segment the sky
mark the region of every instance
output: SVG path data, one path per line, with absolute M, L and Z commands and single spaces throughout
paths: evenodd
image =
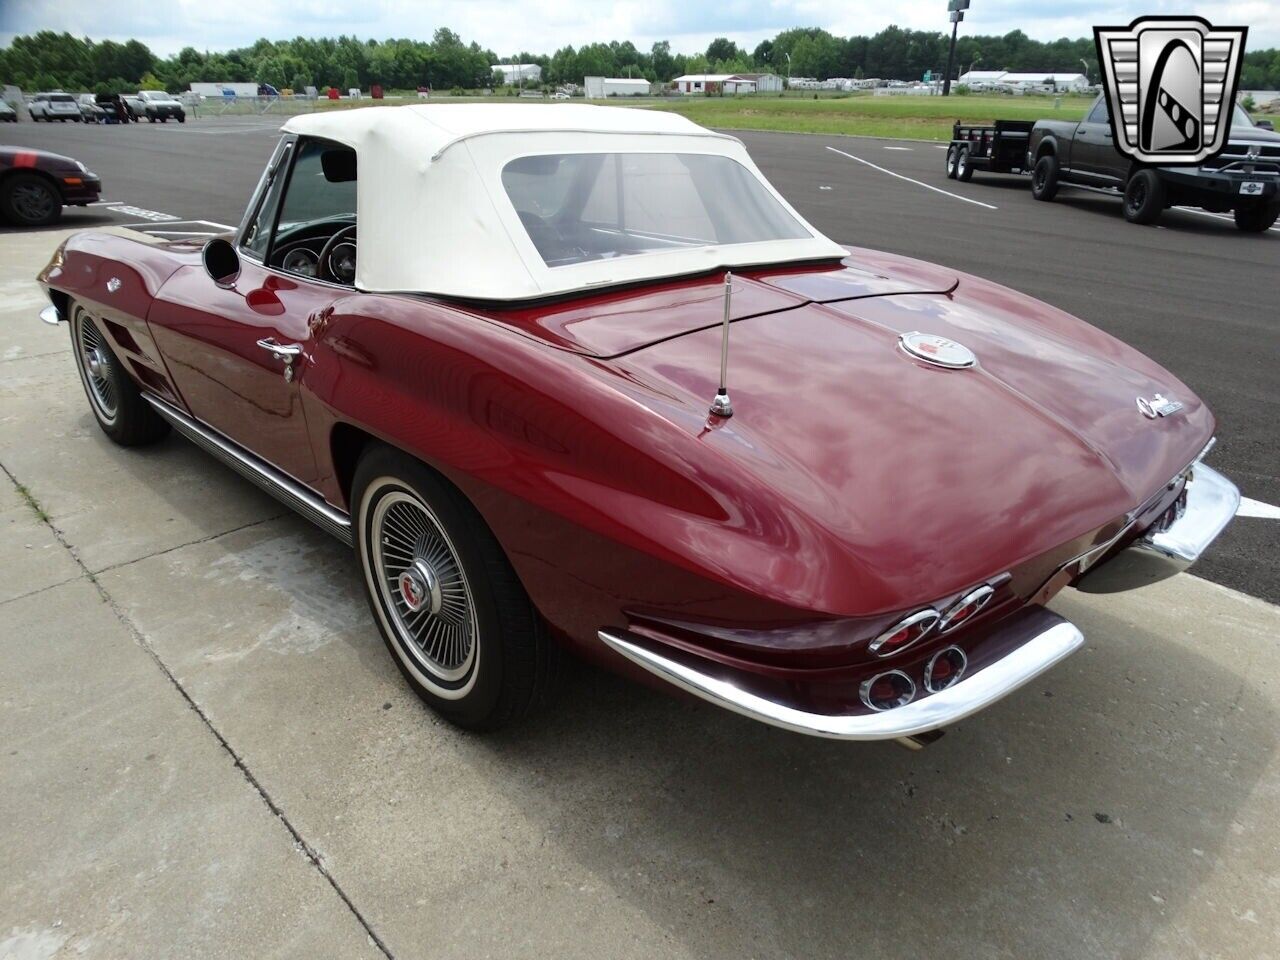
M 0 46 L 16 35 L 50 28 L 96 39 L 139 39 L 163 57 L 189 45 L 205 51 L 247 46 L 260 37 L 272 39 L 347 34 L 365 39 L 399 37 L 428 40 L 437 27 L 446 26 L 504 58 L 521 50 L 549 54 L 563 45 L 629 39 L 645 51 L 656 40 L 670 40 L 674 52 L 703 52 L 714 37 L 725 36 L 747 49 L 791 26 L 820 26 L 837 35 L 870 35 L 891 24 L 914 29 L 947 30 L 946 0 L 891 2 L 884 0 L 709 0 L 700 4 L 683 0 L 399 0 L 292 0 L 266 3 L 231 0 L 154 0 L 144 3 L 103 0 L 0 0 Z M 1216 0 L 1189 4 L 1173 0 L 974 0 L 961 30 L 968 33 L 1003 34 L 1018 28 L 1037 40 L 1090 36 L 1094 25 L 1127 24 L 1140 15 L 1198 14 L 1221 26 L 1249 25 L 1248 50 L 1280 46 L 1280 0 Z

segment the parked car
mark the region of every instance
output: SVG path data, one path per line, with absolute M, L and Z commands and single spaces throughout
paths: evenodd
M 1100 189 L 1123 197 L 1123 213 L 1128 222 L 1154 224 L 1169 206 L 1196 206 L 1212 212 L 1232 213 L 1239 230 L 1256 234 L 1270 229 L 1280 217 L 1280 134 L 1258 127 L 1241 107 L 1234 105 L 1228 144 L 1221 155 L 1196 167 L 1155 167 L 1136 163 L 1115 149 L 1109 109 L 1105 96 L 1099 96 L 1082 122 L 1038 120 L 1030 133 L 1027 161 L 1032 168 L 1032 191 L 1037 200 L 1051 201 L 1064 186 Z
M 81 122 L 82 116 L 78 102 L 69 94 L 60 92 L 36 93 L 29 103 L 28 108 L 33 121 L 65 121 Z
M 129 123 L 133 118 L 124 97 L 119 94 L 97 94 L 96 99 L 97 105 L 103 110 L 105 123 Z
M 101 123 L 105 122 L 106 112 L 98 104 L 94 95 L 87 93 L 81 95 L 77 100 L 83 122 Z
M 18 122 L 18 116 L 16 111 L 13 106 L 6 101 L 0 99 L 0 122 Z
M 135 118 L 140 120 L 144 117 L 150 122 L 165 122 L 169 119 L 175 119 L 180 123 L 185 122 L 185 111 L 183 105 L 171 95 L 163 91 L 141 91 L 135 100 L 129 104 Z
M 83 206 L 98 200 L 101 187 L 100 179 L 81 162 L 61 155 L 27 148 L 0 146 L 0 217 L 17 226 L 45 226 L 59 221 L 64 206 Z
M 1032 298 L 942 266 L 832 242 L 807 222 L 762 176 L 741 142 L 670 113 L 576 105 L 543 111 L 504 105 L 412 106 L 291 117 L 237 232 L 200 244 L 96 233 L 72 235 L 38 277 L 52 301 L 41 317 L 69 325 L 78 372 L 98 426 L 118 444 L 137 447 L 176 429 L 353 548 L 374 621 L 404 677 L 427 703 L 460 726 L 488 729 L 516 719 L 542 699 L 562 647 L 791 731 L 849 740 L 918 738 L 995 702 L 1082 646 L 1081 631 L 1045 606 L 1066 585 L 1101 593 L 1132 588 L 1185 570 L 1236 514 L 1236 487 L 1204 463 L 1216 426 L 1206 405 L 1170 372 L 1107 334 Z

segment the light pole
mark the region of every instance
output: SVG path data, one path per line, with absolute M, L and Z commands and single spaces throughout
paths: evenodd
M 978 64 L 984 62 L 983 58 L 980 55 L 971 62 L 970 69 L 967 73 L 972 74 L 974 67 Z
M 790 52 L 783 53 L 786 58 L 788 66 L 787 67 L 787 78 L 789 82 L 791 73 L 791 62 L 792 58 Z
M 1089 66 L 1087 61 L 1083 57 L 1080 60 L 1084 68 L 1084 74 L 1086 79 L 1086 83 L 1089 84 Z
M 964 19 L 964 11 L 970 7 L 970 0 L 949 0 L 948 7 L 953 28 L 942 95 L 947 97 L 950 93 L 952 72 L 954 67 L 958 28 L 958 24 Z

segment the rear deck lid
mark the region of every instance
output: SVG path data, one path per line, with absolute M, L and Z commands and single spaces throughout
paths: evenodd
M 722 323 L 724 304 L 724 273 L 665 283 L 622 289 L 551 303 L 475 312 L 484 317 L 565 350 L 601 358 L 613 357 Z M 839 262 L 752 269 L 733 276 L 730 318 L 738 320 L 795 309 L 810 303 L 828 303 L 907 293 L 946 293 L 959 283 L 954 273 L 935 265 L 860 249 Z

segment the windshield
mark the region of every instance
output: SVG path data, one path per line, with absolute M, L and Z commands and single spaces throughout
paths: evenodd
M 50 95 L 49 100 L 52 102 L 68 102 L 73 103 L 75 102 L 71 95 L 67 94 L 56 94 Z
M 531 156 L 510 161 L 502 170 L 502 184 L 531 241 L 546 264 L 553 267 L 673 249 L 810 238 L 810 234 L 748 169 L 728 157 L 697 154 L 651 153 L 598 153 Z
M 1234 109 L 1233 116 L 1232 125 L 1239 127 L 1254 127 L 1255 125 L 1253 121 L 1245 110 L 1237 104 Z
M 171 95 L 166 92 L 160 91 L 144 91 L 142 95 L 148 99 L 153 100 L 170 100 L 172 99 Z

